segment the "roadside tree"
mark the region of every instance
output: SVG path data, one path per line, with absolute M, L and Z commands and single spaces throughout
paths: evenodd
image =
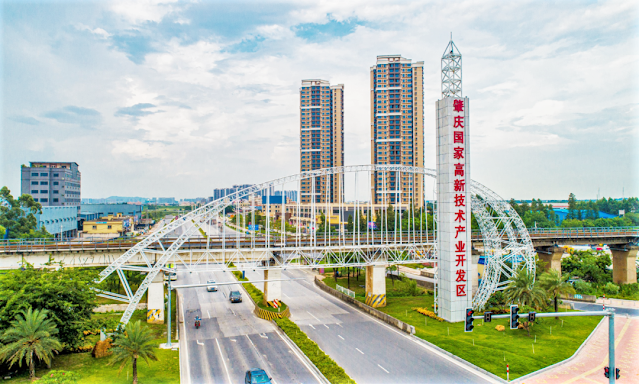
M 119 373 L 131 361 L 133 378 L 133 384 L 138 384 L 138 374 L 137 365 L 138 359 L 142 359 L 150 366 L 150 360 L 156 361 L 158 360 L 153 351 L 154 346 L 153 337 L 149 329 L 141 325 L 140 320 L 133 323 L 130 323 L 125 327 L 124 332 L 115 338 L 113 352 L 113 364 L 120 364 Z
M 36 359 L 50 365 L 53 355 L 62 349 L 62 345 L 55 336 L 59 332 L 53 320 L 47 318 L 48 311 L 29 308 L 28 310 L 19 312 L 21 313 L 11 322 L 11 326 L 3 332 L 0 338 L 4 344 L 0 349 L 0 357 L 3 361 L 8 362 L 10 367 L 17 363 L 21 368 L 23 360 L 29 368 L 29 375 L 32 382 L 35 378 L 35 369 Z

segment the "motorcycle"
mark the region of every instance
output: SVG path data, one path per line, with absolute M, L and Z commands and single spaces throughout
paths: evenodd
M 198 329 L 199 329 L 199 328 L 201 324 L 200 319 L 196 319 L 195 322 L 195 328 Z

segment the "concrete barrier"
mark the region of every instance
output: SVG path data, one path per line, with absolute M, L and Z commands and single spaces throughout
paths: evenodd
M 597 299 L 598 298 L 594 295 L 576 294 L 567 294 L 565 295 L 564 294 L 560 295 L 561 299 L 577 301 L 596 303 Z
M 107 304 L 105 305 L 101 305 L 93 309 L 93 312 L 99 313 L 118 312 L 124 312 L 128 306 L 128 304 Z M 138 310 L 143 310 L 147 309 L 147 304 L 145 303 L 139 303 L 136 308 Z
M 319 288 L 343 301 L 344 301 L 383 321 L 411 335 L 415 334 L 415 330 L 414 326 L 405 323 L 393 317 L 371 307 L 334 289 L 328 286 L 316 276 L 315 279 L 315 283 Z

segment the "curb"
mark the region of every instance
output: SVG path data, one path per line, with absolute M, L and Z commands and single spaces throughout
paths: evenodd
M 398 329 L 403 332 L 411 335 L 415 333 L 415 327 L 399 320 L 353 298 L 347 296 L 329 286 L 316 276 L 314 277 L 314 283 L 319 289 L 335 297 L 351 306 L 356 308 L 361 311 L 366 313 L 385 323 Z
M 602 325 L 606 319 L 604 316 L 599 323 L 591 333 L 581 345 L 575 352 L 574 354 L 566 359 L 561 361 L 554 364 L 520 377 L 512 381 L 514 383 L 518 383 L 533 377 L 536 375 L 543 373 L 547 371 L 563 365 L 572 361 L 577 355 L 585 346 L 588 341 L 592 338 L 595 333 Z
M 435 345 L 427 341 L 405 331 L 400 328 L 398 328 L 392 324 L 387 323 L 366 311 L 360 307 L 352 304 L 349 302 L 342 299 L 338 296 L 330 294 L 332 293 L 325 290 L 316 283 L 317 286 L 326 293 L 339 299 L 343 302 L 347 304 L 386 326 L 395 328 L 407 337 L 427 347 L 435 350 L 439 353 L 457 361 L 468 368 L 484 375 L 499 383 L 509 383 L 508 381 L 469 362 Z M 404 323 L 399 320 L 391 316 L 387 315 L 390 318 L 394 319 L 397 323 Z M 332 289 L 325 284 L 322 282 L 327 288 Z M 317 282 L 317 279 L 314 280 Z
M 325 384 L 331 384 L 330 382 L 321 372 L 298 346 L 288 336 L 275 322 L 276 321 L 271 320 L 271 321 L 275 327 L 277 333 L 283 338 L 290 348 L 297 352 L 298 355 L 302 357 L 306 364 L 318 377 L 322 379 Z

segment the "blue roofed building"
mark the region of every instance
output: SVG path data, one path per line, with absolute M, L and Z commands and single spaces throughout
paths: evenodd
M 557 216 L 558 225 L 559 224 L 565 220 L 568 216 L 569 212 L 569 210 L 564 208 L 554 208 L 554 211 Z M 598 212 L 598 218 L 614 218 L 618 216 L 610 214 L 603 212 Z M 591 211 L 585 210 L 581 210 L 581 216 L 582 218 L 586 218 Z

